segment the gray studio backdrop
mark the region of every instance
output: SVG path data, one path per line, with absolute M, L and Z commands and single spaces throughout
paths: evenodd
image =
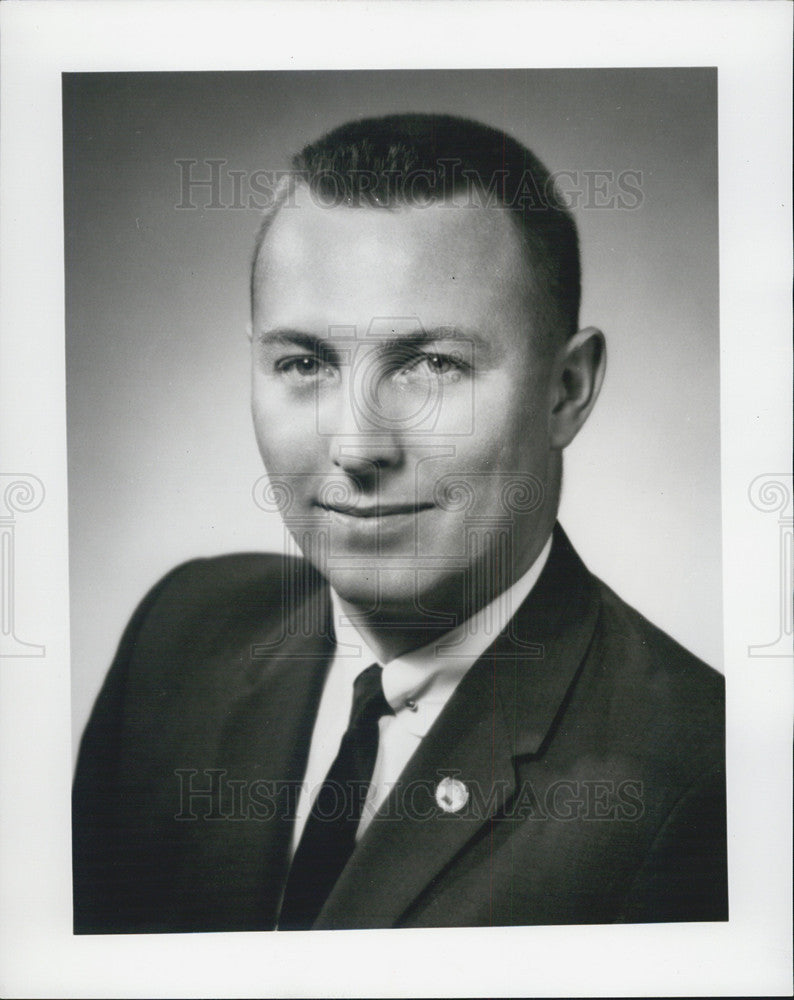
M 600 325 L 608 337 L 609 359 L 605 388 L 591 420 L 567 453 L 561 520 L 589 567 L 628 600 L 700 656 L 721 668 L 722 636 L 718 289 L 717 70 L 695 69 L 419 71 L 69 74 L 64 76 L 64 166 L 71 619 L 74 735 L 78 738 L 126 621 L 143 593 L 170 567 L 190 557 L 242 550 L 282 550 L 280 519 L 257 508 L 251 490 L 262 472 L 249 417 L 247 268 L 268 172 L 285 168 L 290 153 L 329 128 L 351 118 L 408 110 L 449 112 L 477 118 L 515 134 L 560 176 L 560 186 L 572 201 L 581 233 L 584 284 L 582 324 Z M 212 185 L 186 187 L 187 180 L 213 180 Z

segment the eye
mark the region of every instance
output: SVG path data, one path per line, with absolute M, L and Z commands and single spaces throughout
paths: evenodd
M 458 353 L 420 352 L 401 364 L 397 373 L 399 378 L 406 379 L 425 379 L 432 378 L 440 381 L 455 382 L 459 380 L 469 367 Z
M 439 354 L 428 354 L 420 361 L 426 365 L 429 370 L 435 374 L 444 375 L 454 370 L 458 370 L 456 360 L 450 356 Z
M 278 373 L 296 381 L 306 381 L 316 378 L 329 370 L 330 366 L 314 355 L 298 355 L 278 360 L 274 366 Z

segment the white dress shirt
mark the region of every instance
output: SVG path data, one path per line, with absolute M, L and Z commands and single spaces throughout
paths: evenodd
M 408 761 L 441 712 L 464 675 L 503 630 L 533 588 L 547 561 L 552 542 L 550 535 L 541 553 L 532 565 L 512 586 L 458 627 L 419 649 L 407 652 L 383 665 L 383 691 L 395 714 L 380 718 L 379 746 L 371 784 L 357 833 L 360 837 L 398 779 Z M 332 589 L 333 620 L 336 639 L 336 650 L 326 678 L 313 731 L 306 771 L 299 795 L 292 844 L 294 854 L 315 799 L 335 759 L 348 724 L 353 697 L 353 682 L 360 672 L 378 660 L 342 609 L 338 598 Z

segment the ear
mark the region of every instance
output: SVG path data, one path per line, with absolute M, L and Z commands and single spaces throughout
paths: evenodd
M 552 447 L 563 449 L 572 441 L 587 419 L 597 400 L 604 377 L 606 364 L 606 345 L 603 333 L 595 328 L 589 327 L 580 331 L 561 347 L 554 364 L 554 374 L 550 420 L 550 434 Z

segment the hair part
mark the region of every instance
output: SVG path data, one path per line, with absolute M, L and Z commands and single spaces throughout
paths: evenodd
M 275 217 L 298 185 L 307 186 L 316 204 L 325 207 L 394 209 L 440 203 L 470 207 L 502 206 L 517 227 L 528 260 L 527 277 L 538 318 L 553 340 L 555 334 L 568 338 L 578 330 L 581 287 L 579 244 L 576 224 L 556 188 L 553 176 L 533 153 L 508 134 L 475 121 L 449 115 L 416 113 L 384 116 L 345 123 L 309 145 L 292 158 L 290 173 L 278 184 L 272 204 L 265 210 L 256 239 L 251 270 L 252 306 L 260 251 Z

